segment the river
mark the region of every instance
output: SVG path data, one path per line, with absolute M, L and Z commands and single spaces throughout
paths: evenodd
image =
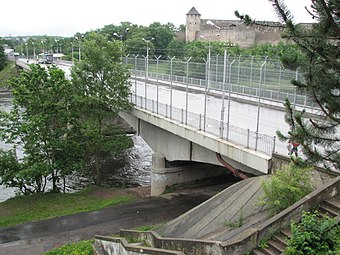
M 153 152 L 151 148 L 144 142 L 142 138 L 134 134 L 132 138 L 134 142 L 134 146 L 118 156 L 113 158 L 107 158 L 103 164 L 103 186 L 110 187 L 117 187 L 121 188 L 143 186 L 150 186 L 150 175 L 151 159 Z M 91 179 L 84 176 L 75 175 L 70 176 L 67 178 L 66 187 L 67 192 L 72 192 L 80 189 L 93 182 Z M 15 192 L 19 191 L 15 188 L 10 188 L 0 184 L 0 202 L 4 201 L 9 198 L 15 196 Z M 10 109 L 12 101 L 0 98 L 0 109 L 7 111 Z M 0 140 L 0 148 L 5 149 L 11 148 L 11 145 L 6 144 Z M 22 151 L 17 149 L 18 157 L 22 156 Z

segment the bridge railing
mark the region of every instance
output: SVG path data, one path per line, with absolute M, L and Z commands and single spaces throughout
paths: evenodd
M 206 117 L 201 114 L 191 112 L 175 107 L 162 103 L 154 101 L 156 100 L 145 99 L 144 97 L 131 94 L 131 101 L 136 108 L 140 108 L 162 116 L 199 130 L 215 135 L 225 140 L 245 147 L 253 150 L 262 152 L 271 155 L 274 150 L 275 152 L 275 144 L 276 138 L 274 137 L 252 131 L 235 126 L 210 118 Z

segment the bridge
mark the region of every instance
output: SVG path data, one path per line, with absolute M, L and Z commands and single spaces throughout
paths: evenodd
M 289 85 L 290 80 L 299 77 L 297 71 L 287 74 L 288 70 L 283 70 L 266 59 L 260 60 L 257 66 L 253 58 L 250 66 L 244 66 L 240 59 L 226 59 L 222 62 L 206 62 L 203 67 L 198 63 L 192 63 L 186 62 L 186 72 L 183 63 L 178 63 L 173 60 L 166 61 L 125 57 L 125 63 L 131 70 L 131 101 L 135 107 L 131 112 L 121 112 L 120 116 L 128 122 L 155 152 L 152 159 L 151 190 L 152 195 L 157 195 L 163 192 L 166 187 L 177 183 L 186 182 L 222 175 L 229 171 L 243 178 L 253 175 L 261 175 L 270 173 L 273 169 L 273 154 L 279 154 L 287 156 L 286 144 L 282 143 L 276 139 L 275 133 L 278 129 L 286 133 L 290 128 L 284 123 L 284 113 L 283 102 L 286 97 L 290 98 L 297 110 L 305 108 L 311 113 L 316 113 L 315 108 L 310 104 L 305 96 L 297 94 L 295 89 Z M 190 70 L 205 70 L 203 74 L 190 72 Z M 197 164 L 193 162 L 205 163 L 210 165 Z M 238 65 L 232 65 L 237 61 Z
M 277 81 L 285 85 L 275 84 L 274 70 L 266 69 L 267 58 L 257 67 L 251 65 L 252 73 L 239 62 L 235 70 L 231 68 L 235 60 L 229 60 L 225 63 L 206 63 L 205 74 L 200 78 L 189 77 L 189 66 L 183 73 L 183 63 L 173 63 L 173 60 L 166 61 L 132 58 L 125 57 L 125 63 L 130 66 L 132 73 L 131 81 L 132 85 L 131 101 L 135 107 L 130 113 L 121 112 L 120 116 L 124 118 L 150 146 L 155 152 L 152 159 L 151 190 L 153 195 L 162 193 L 166 187 L 177 183 L 191 181 L 221 174 L 225 169 L 218 168 L 213 170 L 210 166 L 173 166 L 167 162 L 199 162 L 217 166 L 222 166 L 242 178 L 246 178 L 251 175 L 269 174 L 273 169 L 273 154 L 280 154 L 287 158 L 287 145 L 277 140 L 274 133 L 278 130 L 286 132 L 290 129 L 284 121 L 284 112 L 283 102 L 286 97 L 290 98 L 296 110 L 306 109 L 311 114 L 317 113 L 315 108 L 308 101 L 304 95 L 298 95 L 295 89 L 289 84 L 291 79 L 300 77 L 297 72 L 286 73 L 284 81 L 282 77 Z M 180 75 L 175 75 L 174 66 L 178 66 Z M 159 71 L 161 66 L 166 66 L 167 70 Z M 150 64 L 155 71 L 150 72 Z M 278 72 L 283 71 L 279 68 L 274 67 Z M 195 65 L 194 70 L 200 69 Z M 270 88 L 269 83 L 274 83 Z M 222 75 L 219 70 L 224 71 Z M 255 76 L 256 71 L 259 77 Z M 266 77 L 270 73 L 270 78 Z

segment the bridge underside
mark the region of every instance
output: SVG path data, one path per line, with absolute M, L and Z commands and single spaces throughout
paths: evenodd
M 207 163 L 220 166 L 222 165 L 218 159 L 216 153 L 221 155 L 223 160 L 235 168 L 245 172 L 257 175 L 268 174 L 271 170 L 271 156 L 265 154 L 261 152 L 257 152 L 221 139 L 213 135 L 189 127 L 161 116 L 150 113 L 150 112 L 138 109 L 134 109 L 129 113 L 121 112 L 120 115 L 130 126 L 134 128 L 150 147 L 156 152 L 163 154 L 167 161 L 191 161 Z
M 272 161 L 270 156 L 263 153 L 254 151 L 221 139 L 208 133 L 192 128 L 171 120 L 162 116 L 153 114 L 147 111 L 139 109 L 133 109 L 130 113 L 122 112 L 119 114 L 130 126 L 134 128 L 137 132 L 155 152 L 152 158 L 151 181 L 151 195 L 156 196 L 162 194 L 167 188 L 180 183 L 186 183 L 224 175 L 229 172 L 222 168 L 210 167 L 195 164 L 195 162 L 206 163 L 217 166 L 222 166 L 221 159 L 232 168 L 255 175 L 262 175 L 270 172 Z M 178 167 L 168 167 L 165 161 L 188 161 L 194 164 Z

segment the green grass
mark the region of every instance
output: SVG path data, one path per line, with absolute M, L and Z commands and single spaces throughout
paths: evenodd
M 90 193 L 95 188 L 88 188 L 77 193 L 67 194 L 58 193 L 36 194 L 25 196 L 20 196 L 9 199 L 4 202 L 0 203 L 0 227 L 2 227 L 19 224 L 23 223 L 72 214 L 91 211 L 133 200 L 133 198 L 129 196 L 120 196 L 109 199 L 105 199 L 94 196 Z
M 141 231 L 148 231 L 153 230 L 157 227 L 152 225 L 146 225 L 148 226 L 137 227 L 139 228 L 134 228 L 134 230 Z
M 59 248 L 54 249 L 48 252 L 43 254 L 44 255 L 92 255 L 94 254 L 92 245 L 94 241 L 92 240 L 88 240 L 79 242 L 76 243 L 68 244 Z

